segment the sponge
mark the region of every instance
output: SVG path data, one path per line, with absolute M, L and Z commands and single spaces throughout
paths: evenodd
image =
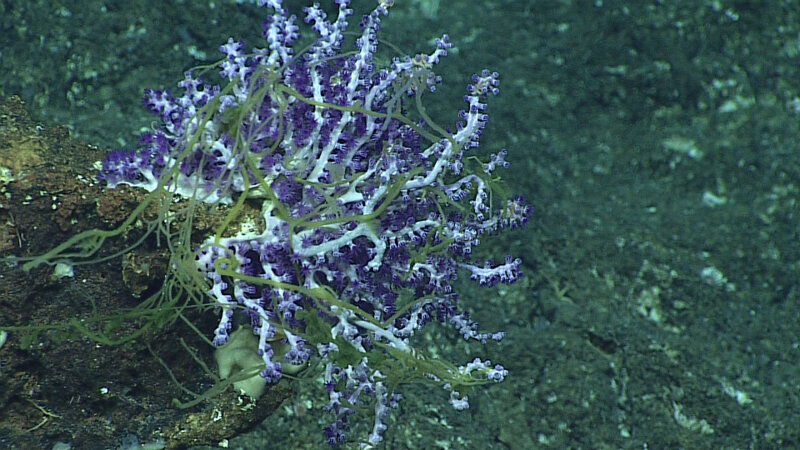
M 230 335 L 227 343 L 215 350 L 214 356 L 218 366 L 219 376 L 224 379 L 244 371 L 249 371 L 257 367 L 263 367 L 264 362 L 258 352 L 258 339 L 250 328 L 240 327 Z M 265 392 L 266 380 L 257 373 L 253 376 L 233 383 L 236 389 L 253 398 L 258 398 Z

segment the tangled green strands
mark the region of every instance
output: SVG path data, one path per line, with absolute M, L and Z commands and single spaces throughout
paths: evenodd
M 20 347 L 28 348 L 37 341 L 39 332 L 49 331 L 55 339 L 71 339 L 82 336 L 106 346 L 121 345 L 135 341 L 149 331 L 161 329 L 181 320 L 211 346 L 211 341 L 183 313 L 189 309 L 207 310 L 214 307 L 207 294 L 211 285 L 194 264 L 199 243 L 192 241 L 193 223 L 198 208 L 217 208 L 225 214 L 214 231 L 212 246 L 234 231 L 249 199 L 268 200 L 275 216 L 289 224 L 290 236 L 302 230 L 322 228 L 346 222 L 376 223 L 386 209 L 402 192 L 406 183 L 421 172 L 420 168 L 412 170 L 402 176 L 383 193 L 376 209 L 367 215 L 345 216 L 337 214 L 336 198 L 328 198 L 315 210 L 299 218 L 291 216 L 257 168 L 260 156 L 249 152 L 252 142 L 241 134 L 241 124 L 268 98 L 278 106 L 278 112 L 263 123 L 263 128 L 277 122 L 280 129 L 270 151 L 274 152 L 282 142 L 284 115 L 291 99 L 317 107 L 367 115 L 382 119 L 394 119 L 412 128 L 422 137 L 431 143 L 447 140 L 456 148 L 453 137 L 429 117 L 422 103 L 425 81 L 429 73 L 425 67 L 396 81 L 394 96 L 383 104 L 387 112 L 370 111 L 358 103 L 347 106 L 324 103 L 306 97 L 282 82 L 282 73 L 292 62 L 283 67 L 260 67 L 255 75 L 265 82 L 249 92 L 245 103 L 225 110 L 221 119 L 223 130 L 234 139 L 233 155 L 244 178 L 244 189 L 232 205 L 206 204 L 197 199 L 197 191 L 188 199 L 179 196 L 176 189 L 181 164 L 198 145 L 204 145 L 201 138 L 207 124 L 218 114 L 220 99 L 231 92 L 236 83 L 229 83 L 196 113 L 199 119 L 193 131 L 185 134 L 186 145 L 174 164 L 160 174 L 157 187 L 142 200 L 120 225 L 110 230 L 92 229 L 76 234 L 44 254 L 31 257 L 9 257 L 8 263 L 20 263 L 26 272 L 42 265 L 68 264 L 72 266 L 93 264 L 118 258 L 140 246 L 146 239 L 154 237 L 158 246 L 168 249 L 169 261 L 161 288 L 133 308 L 109 315 L 100 315 L 92 298 L 92 314 L 85 318 L 74 318 L 62 323 L 34 325 L 0 324 L 0 329 L 19 334 Z M 403 352 L 377 342 L 375 348 L 367 353 L 373 367 L 381 369 L 392 386 L 429 374 L 450 382 L 455 388 L 480 382 L 461 374 L 455 366 L 445 361 L 426 357 L 416 352 Z M 316 301 L 350 310 L 365 321 L 379 327 L 393 321 L 422 299 L 414 298 L 413 292 L 400 292 L 396 314 L 381 323 L 359 308 L 340 298 L 328 287 L 309 288 L 236 273 L 238 261 L 229 253 L 215 260 L 215 270 L 220 276 L 256 285 L 273 287 L 302 294 Z M 226 380 L 220 380 L 184 342 L 191 356 L 217 384 L 201 395 L 182 388 L 195 399 L 185 403 L 176 400 L 176 405 L 183 408 L 190 407 L 220 392 L 233 382 L 253 376 L 259 368 L 250 368 Z M 311 309 L 298 312 L 298 318 L 307 322 L 303 335 L 310 342 L 330 341 L 331 327 Z M 483 178 L 493 195 L 499 195 L 504 205 L 506 196 L 498 178 L 486 173 L 479 161 L 466 159 L 465 170 Z M 111 254 L 98 256 L 106 241 L 140 226 L 141 234 L 133 243 Z M 427 188 L 425 192 L 436 204 L 443 218 L 446 210 L 463 209 L 439 190 Z M 340 339 L 337 360 L 341 365 L 356 364 L 364 355 Z M 452 244 L 448 239 L 433 245 L 430 233 L 426 244 L 411 257 L 411 261 L 424 261 L 426 256 Z M 414 92 L 412 105 L 416 120 L 401 112 L 409 101 L 407 92 Z M 195 68 L 201 74 L 218 68 L 219 63 Z M 143 214 L 148 208 L 157 211 L 155 217 L 147 220 Z M 213 189 L 226 185 L 230 179 L 219 179 Z M 296 178 L 298 183 L 314 187 L 316 183 Z M 331 58 L 347 57 L 352 53 L 344 53 Z M 327 195 L 325 189 L 317 189 L 321 196 Z M 323 214 L 330 219 L 313 220 Z M 176 383 L 169 368 L 161 361 Z M 386 145 L 384 152 L 393 151 Z M 319 183 L 319 188 L 331 186 Z

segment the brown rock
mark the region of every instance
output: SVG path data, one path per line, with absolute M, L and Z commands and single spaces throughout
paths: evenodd
M 129 254 L 121 254 L 141 236 L 136 229 L 118 238 L 107 240 L 96 256 L 101 262 L 73 266 L 74 277 L 54 277 L 52 266 L 41 265 L 27 272 L 8 263 L 11 256 L 23 257 L 42 254 L 77 233 L 92 228 L 111 229 L 122 221 L 144 195 L 136 189 L 114 189 L 107 192 L 95 181 L 93 163 L 102 159 L 104 150 L 72 140 L 64 128 L 47 128 L 32 122 L 19 98 L 0 99 L 0 260 L 0 330 L 8 330 L 8 340 L 0 349 L 0 448 L 51 448 L 57 440 L 72 444 L 72 448 L 89 449 L 117 448 L 125 437 L 135 435 L 141 443 L 162 439 L 167 448 L 175 449 L 197 444 L 215 444 L 264 420 L 289 393 L 289 384 L 283 380 L 257 401 L 244 399 L 230 389 L 190 409 L 177 409 L 172 399 L 192 400 L 181 388 L 201 393 L 213 386 L 214 379 L 199 362 L 214 370 L 211 345 L 181 321 L 146 327 L 147 320 L 131 318 L 129 312 L 162 286 L 167 265 L 167 252 L 149 238 Z M 184 314 L 200 331 L 211 331 L 216 323 L 215 314 L 189 307 Z M 135 334 L 136 338 L 122 345 L 103 345 L 87 333 L 118 339 Z M 203 234 L 215 224 L 216 213 L 200 211 Z M 144 211 L 142 217 L 152 219 L 155 213 Z M 13 327 L 41 326 L 25 331 Z

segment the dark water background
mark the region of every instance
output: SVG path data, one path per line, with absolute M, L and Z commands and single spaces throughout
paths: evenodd
M 484 349 L 461 341 L 451 333 L 432 330 L 419 344 L 459 362 L 479 355 L 504 364 L 511 373 L 505 382 L 470 392 L 471 409 L 458 413 L 447 406 L 445 393 L 425 386 L 409 386 L 401 407 L 389 420 L 385 448 L 589 448 L 800 448 L 800 248 L 798 227 L 800 76 L 800 2 L 675 1 L 671 2 L 462 0 L 397 0 L 380 36 L 411 54 L 430 50 L 434 39 L 447 32 L 457 47 L 438 69 L 445 83 L 428 101 L 430 113 L 443 125 L 454 125 L 470 75 L 486 67 L 501 73 L 501 95 L 489 103 L 490 120 L 479 153 L 485 155 L 507 147 L 512 165 L 506 177 L 513 191 L 523 194 L 536 209 L 527 228 L 500 239 L 486 240 L 481 256 L 499 259 L 508 252 L 524 259 L 527 278 L 512 286 L 488 291 L 464 283 L 462 299 L 486 330 L 506 329 L 507 339 Z M 144 87 L 174 89 L 185 68 L 218 60 L 217 47 L 232 36 L 258 46 L 262 12 L 249 2 L 125 1 L 0 1 L 0 96 L 21 95 L 34 117 L 49 125 L 68 125 L 73 136 L 105 148 L 134 147 L 138 134 L 154 120 L 140 104 Z M 298 385 L 295 398 L 254 432 L 231 441 L 231 448 L 318 448 L 324 400 L 312 386 Z M 373 2 L 357 1 L 350 31 Z M 286 6 L 299 15 L 304 2 L 286 1 Z

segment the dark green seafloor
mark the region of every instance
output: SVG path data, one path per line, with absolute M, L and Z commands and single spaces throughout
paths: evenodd
M 484 67 L 501 72 L 501 95 L 490 102 L 490 123 L 481 144 L 482 155 L 507 147 L 512 166 L 506 180 L 536 208 L 528 226 L 483 250 L 498 259 L 510 251 L 524 259 L 526 279 L 495 291 L 462 287 L 464 302 L 487 330 L 504 329 L 509 333 L 502 344 L 470 349 L 504 364 L 511 371 L 507 381 L 471 392 L 471 409 L 458 413 L 447 406 L 445 393 L 414 385 L 404 390 L 405 401 L 389 420 L 384 448 L 467 449 L 581 448 L 586 449 L 739 449 L 800 448 L 800 250 L 797 201 L 800 184 L 800 1 L 752 2 L 724 0 L 641 1 L 397 0 L 381 36 L 409 52 L 428 51 L 433 39 L 446 31 L 458 48 L 441 65 L 444 87 L 428 100 L 432 114 L 443 123 L 453 123 L 468 76 Z M 21 95 L 33 116 L 44 123 L 67 125 L 76 137 L 107 148 L 133 145 L 140 130 L 153 120 L 139 104 L 144 87 L 174 87 L 186 67 L 216 59 L 216 47 L 232 35 L 256 46 L 261 14 L 251 5 L 230 1 L 125 1 L 0 1 L 0 96 Z M 313 386 L 301 384 L 284 408 L 251 433 L 231 440 L 228 448 L 256 449 L 319 448 L 322 398 Z M 454 360 L 465 361 L 467 344 L 450 334 L 433 331 L 422 341 Z M 286 2 L 299 15 L 302 1 Z M 373 2 L 358 1 L 357 15 Z

